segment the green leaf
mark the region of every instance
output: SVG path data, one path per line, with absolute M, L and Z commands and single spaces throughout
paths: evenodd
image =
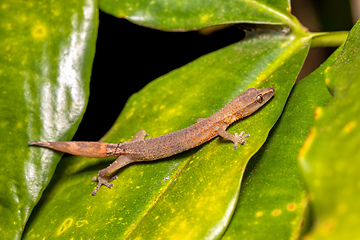
M 97 10 L 93 1 L 69 1 L 65 2 L 57 1 L 2 1 L 0 8 L 1 21 L 0 26 L 0 90 L 0 133 L 1 137 L 0 150 L 1 165 L 0 172 L 0 228 L 3 239 L 13 239 L 20 238 L 26 222 L 31 212 L 51 178 L 61 155 L 38 148 L 31 148 L 27 145 L 27 141 L 46 140 L 69 140 L 73 135 L 79 123 L 84 112 L 88 96 L 88 89 L 97 31 Z
M 360 162 L 360 154 L 359 150 L 360 138 L 359 118 L 360 114 L 360 102 L 357 101 L 360 89 L 360 62 L 359 47 L 360 25 L 359 21 L 352 29 L 340 55 L 325 71 L 326 81 L 333 93 L 334 97 L 332 101 L 328 106 L 317 109 L 315 123 L 300 153 L 300 161 L 314 210 L 314 226 L 307 236 L 308 239 L 355 239 L 359 237 L 360 211 L 359 199 L 360 195 L 360 180 L 359 176 Z
M 157 0 L 150 1 L 144 0 L 99 0 L 99 8 L 105 12 L 117 17 L 125 18 L 132 22 L 154 28 L 165 30 L 175 30 L 179 31 L 192 30 L 222 24 L 245 23 L 278 24 L 291 26 L 297 24 L 297 20 L 290 14 L 290 2 L 286 0 L 270 1 L 266 0 L 238 1 L 197 0 L 183 0 L 179 1 Z
M 139 238 L 148 234 L 164 239 L 179 238 L 215 238 L 221 236 L 229 222 L 236 203 L 244 168 L 250 158 L 261 146 L 265 140 L 269 131 L 278 119 L 308 50 L 309 39 L 298 39 L 294 35 L 284 36 L 280 31 L 266 35 L 262 35 L 242 41 L 207 55 L 154 81 L 130 98 L 115 124 L 103 140 L 110 142 L 128 141 L 136 132 L 145 129 L 152 137 L 181 129 L 195 123 L 197 118 L 204 118 L 218 110 L 233 98 L 252 86 L 260 88 L 271 87 L 276 89 L 274 98 L 255 114 L 229 128 L 230 133 L 245 131 L 251 135 L 247 144 L 235 150 L 230 142 L 218 138 L 204 145 L 173 157 L 153 162 L 134 164 L 126 167 L 118 172 L 118 177 L 112 189 L 102 188 L 95 197 L 90 195 L 96 185 L 90 181 L 100 168 L 110 164 L 110 159 L 94 160 L 78 157 L 63 159 L 59 166 L 58 174 L 36 210 L 36 216 L 29 223 L 25 237 L 34 238 L 39 236 L 69 238 L 80 236 L 84 238 Z
M 331 100 L 331 95 L 327 89 L 325 83 L 324 70 L 339 55 L 335 52 L 325 63 L 310 75 L 296 85 L 290 96 L 282 115 L 270 133 L 267 141 L 249 162 L 245 172 L 238 203 L 233 217 L 223 239 L 298 239 L 305 222 L 309 221 L 307 216 L 308 206 L 308 196 L 302 178 L 297 159 L 299 151 L 304 142 L 313 123 L 314 107 L 326 105 Z

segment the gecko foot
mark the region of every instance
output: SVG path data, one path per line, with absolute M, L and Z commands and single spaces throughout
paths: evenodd
M 237 144 L 239 143 L 243 145 L 247 143 L 246 142 L 245 138 L 251 136 L 248 134 L 242 135 L 246 132 L 242 131 L 240 134 L 236 133 L 235 134 L 235 139 L 237 139 L 233 142 L 235 143 L 233 149 L 236 149 L 237 148 Z
M 110 184 L 108 183 L 116 179 L 117 177 L 116 175 L 112 176 L 102 176 L 98 175 L 98 176 L 93 178 L 92 181 L 94 182 L 98 182 L 96 189 L 92 192 L 92 194 L 94 197 L 102 185 L 104 185 L 109 188 L 111 189 L 113 186 L 113 184 Z

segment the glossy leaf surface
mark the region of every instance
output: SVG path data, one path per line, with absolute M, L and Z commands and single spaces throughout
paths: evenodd
M 315 219 L 312 230 L 307 236 L 308 239 L 355 239 L 359 237 L 360 211 L 359 199 L 360 181 L 359 175 L 360 163 L 360 156 L 359 152 L 360 136 L 359 120 L 360 112 L 360 102 L 356 100 L 360 89 L 360 46 L 360 26 L 359 21 L 352 29 L 340 55 L 336 59 L 325 71 L 325 78 L 334 96 L 333 100 L 328 106 L 316 109 L 316 121 L 300 154 L 300 161 L 313 205 Z
M 0 230 L 3 239 L 15 239 L 20 238 L 22 231 L 31 212 L 51 178 L 61 155 L 38 148 L 29 148 L 27 141 L 46 140 L 69 140 L 75 132 L 86 107 L 91 69 L 97 30 L 97 11 L 93 1 L 69 1 L 65 2 L 53 1 L 2 1 L 0 5 L 0 33 L 0 133 L 1 137 L 0 148 L 1 167 L 0 172 Z
M 85 238 L 103 238 L 138 239 L 155 234 L 159 239 L 188 238 L 217 238 L 221 236 L 230 220 L 236 204 L 242 176 L 248 160 L 263 145 L 268 133 L 279 117 L 308 50 L 308 39 L 297 39 L 293 35 L 285 36 L 279 31 L 269 34 L 251 38 L 204 56 L 154 81 L 130 98 L 115 124 L 103 140 L 109 142 L 129 141 L 136 132 L 145 129 L 153 137 L 181 129 L 195 123 L 196 119 L 206 117 L 218 110 L 232 99 L 250 87 L 272 87 L 276 90 L 274 98 L 255 114 L 235 124 L 229 129 L 230 133 L 245 131 L 251 135 L 247 144 L 234 150 L 231 142 L 218 138 L 199 147 L 173 157 L 153 162 L 133 164 L 119 171 L 119 178 L 115 181 L 112 189 L 102 188 L 95 197 L 90 195 L 95 186 L 91 181 L 99 169 L 108 165 L 110 160 L 93 160 L 77 157 L 64 159 L 59 166 L 57 177 L 50 186 L 27 230 L 26 237 L 35 238 L 40 235 L 49 237 L 70 238 L 80 235 Z
M 165 30 L 193 30 L 216 25 L 238 23 L 252 23 L 273 24 L 292 25 L 295 19 L 290 13 L 290 5 L 288 0 L 272 1 L 265 0 L 239 1 L 196 0 L 156 0 L 152 1 L 140 0 L 99 0 L 100 9 L 116 17 L 125 18 L 132 22 L 154 28 Z
M 308 211 L 308 194 L 303 182 L 297 159 L 299 151 L 305 140 L 312 125 L 315 107 L 326 105 L 332 97 L 325 84 L 324 70 L 334 59 L 339 54 L 335 53 L 313 73 L 297 84 L 291 94 L 281 117 L 270 133 L 267 141 L 250 161 L 245 172 L 236 211 L 226 232 L 222 239 L 298 239 L 301 233 L 309 220 Z M 261 227 L 261 231 L 256 230 Z

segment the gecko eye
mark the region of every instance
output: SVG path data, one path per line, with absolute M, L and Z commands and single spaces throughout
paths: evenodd
M 263 98 L 262 94 L 260 94 L 256 97 L 256 101 L 259 103 L 262 103 L 264 99 Z

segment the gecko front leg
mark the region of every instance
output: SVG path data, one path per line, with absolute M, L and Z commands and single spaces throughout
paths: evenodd
M 109 184 L 109 183 L 117 178 L 117 175 L 113 175 L 114 172 L 130 163 L 134 162 L 136 161 L 127 156 L 123 155 L 120 155 L 111 165 L 106 168 L 99 171 L 97 176 L 92 179 L 93 182 L 98 182 L 96 189 L 91 193 L 94 197 L 102 185 L 104 185 L 111 189 L 113 186 L 113 184 Z M 147 135 L 147 133 L 143 130 L 142 130 L 137 133 L 131 141 L 135 141 L 144 139 Z
M 247 134 L 244 135 L 245 132 L 243 130 L 240 134 L 236 133 L 233 135 L 225 130 L 224 128 L 219 128 L 217 132 L 218 132 L 218 135 L 231 141 L 234 142 L 234 146 L 233 149 L 235 149 L 237 148 L 237 144 L 239 143 L 243 145 L 247 142 L 246 141 L 245 138 L 250 136 L 251 135 Z

